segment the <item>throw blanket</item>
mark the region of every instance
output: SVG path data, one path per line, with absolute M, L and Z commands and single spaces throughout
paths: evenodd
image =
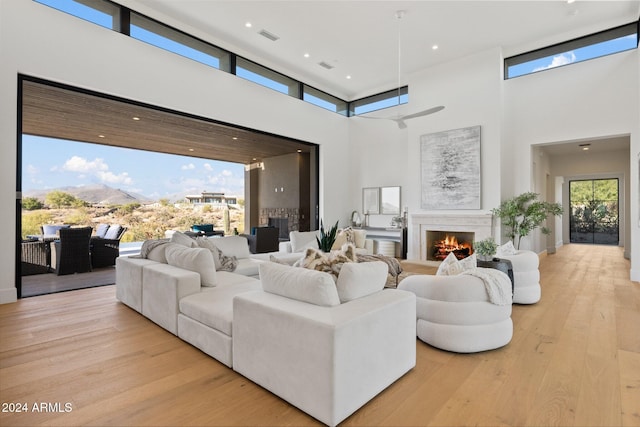
M 505 305 L 512 304 L 512 297 L 511 282 L 507 274 L 497 269 L 485 268 L 478 268 L 465 271 L 462 274 L 472 275 L 481 279 L 484 283 L 490 302 L 496 305 Z
M 139 257 L 142 258 L 147 258 L 149 253 L 155 248 L 167 243 L 169 243 L 170 239 L 159 239 L 155 240 L 148 240 L 144 241 L 141 248 Z
M 396 287 L 388 285 L 397 285 L 398 277 L 402 272 L 402 268 L 399 261 L 395 258 L 379 254 L 357 254 L 357 262 L 363 262 L 382 261 L 387 264 L 388 268 L 389 279 L 387 287 Z

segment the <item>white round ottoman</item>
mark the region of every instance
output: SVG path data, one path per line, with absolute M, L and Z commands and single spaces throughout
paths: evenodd
M 535 252 L 527 250 L 519 250 L 513 255 L 499 255 L 500 258 L 510 260 L 512 264 L 514 279 L 514 287 L 513 302 L 520 304 L 533 304 L 538 302 L 541 297 L 541 287 L 539 282 L 540 278 L 539 269 L 539 257 Z
M 443 276 L 421 275 L 412 275 L 401 281 L 397 288 L 413 292 L 417 297 L 417 335 L 419 339 L 437 348 L 460 353 L 468 353 L 489 350 L 501 347 L 509 343 L 513 333 L 513 326 L 511 316 L 512 305 L 495 305 L 490 302 L 483 282 L 480 278 L 468 275 Z

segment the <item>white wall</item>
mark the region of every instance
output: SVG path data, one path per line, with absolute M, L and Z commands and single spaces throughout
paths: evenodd
M 630 135 L 631 158 L 635 159 L 640 148 L 639 76 L 639 54 L 638 49 L 509 80 L 504 83 L 504 129 L 505 143 L 513 144 L 514 171 L 531 171 L 533 161 L 531 153 L 531 145 L 567 141 L 593 139 L 611 136 Z M 518 173 L 513 176 L 515 193 L 533 190 L 532 173 Z M 634 280 L 640 280 L 640 251 L 632 251 L 631 258 L 632 272 L 630 277 Z M 630 194 L 638 194 L 637 164 L 631 160 Z M 640 245 L 640 234 L 636 223 L 630 229 L 631 248 Z M 630 216 L 638 218 L 638 197 L 630 197 Z M 544 241 L 528 242 L 531 248 L 540 248 L 544 246 Z
M 421 209 L 420 158 L 420 136 L 430 133 L 479 125 L 481 126 L 481 209 L 464 212 L 486 212 L 500 204 L 501 92 L 502 81 L 500 71 L 501 58 L 499 49 L 495 49 L 470 56 L 457 61 L 438 66 L 410 76 L 408 81 L 410 92 L 408 105 L 401 107 L 404 113 L 411 113 L 439 105 L 446 106 L 443 111 L 425 117 L 407 120 L 407 129 L 401 131 L 394 122 L 383 120 L 351 119 L 350 130 L 350 139 L 355 168 L 351 181 L 352 187 L 352 209 L 362 210 L 361 187 L 374 187 L 392 185 L 402 185 L 402 205 L 408 207 L 410 214 L 428 212 Z M 375 116 L 392 117 L 397 114 L 393 108 L 385 112 L 378 112 Z M 373 225 L 388 226 L 387 217 L 382 224 L 375 223 L 375 217 Z M 408 258 L 418 257 L 410 252 Z M 438 211 L 445 214 L 453 211 Z
M 9 226 L 0 228 L 0 237 L 5 249 L 0 252 L 0 302 L 15 301 L 15 225 L 17 89 L 18 73 L 25 74 L 117 96 L 320 144 L 320 193 L 321 217 L 338 218 L 350 203 L 348 192 L 343 191 L 349 175 L 349 158 L 345 155 L 348 139 L 348 119 L 228 74 L 124 36 L 31 1 L 0 1 L 0 140 L 3 155 L 0 159 L 0 198 L 5 201 L 0 208 L 0 220 Z

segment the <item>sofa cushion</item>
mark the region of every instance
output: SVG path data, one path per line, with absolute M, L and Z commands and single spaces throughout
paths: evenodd
M 300 301 L 322 306 L 335 306 L 340 304 L 340 300 L 338 294 L 335 283 L 328 273 L 302 268 L 292 267 L 270 262 L 265 262 L 260 264 L 260 279 L 262 283 L 262 287 L 264 291 Z
M 251 254 L 249 250 L 248 242 L 246 238 L 241 236 L 226 236 L 224 237 L 212 238 L 210 239 L 217 248 L 225 255 L 231 257 L 235 257 L 239 260 L 243 258 L 249 258 Z
M 147 259 L 161 263 L 167 264 L 166 251 L 167 247 L 176 246 L 181 248 L 185 246 L 174 243 L 171 243 L 167 241 L 167 242 L 163 244 L 159 244 L 155 246 L 147 253 L 146 257 Z
M 343 265 L 340 271 L 336 284 L 338 295 L 341 303 L 353 300 L 379 291 L 383 289 L 387 280 L 388 269 L 387 264 L 381 261 L 373 261 L 375 262 L 357 263 L 350 262 Z
M 101 238 L 105 238 L 105 235 L 107 231 L 109 228 L 109 224 L 99 224 L 96 230 L 95 236 Z
M 316 239 L 318 235 L 318 231 L 299 232 L 301 231 L 290 231 L 290 240 L 292 252 L 304 252 L 308 248 L 312 248 L 319 249 L 318 244 Z
M 165 251 L 168 264 L 174 266 L 199 273 L 202 286 L 216 286 L 216 272 L 212 254 L 209 250 L 202 248 L 189 248 L 178 245 L 168 245 Z
M 195 240 L 190 237 L 179 231 L 175 231 L 175 232 L 171 234 L 170 241 L 170 242 L 179 244 L 188 247 L 197 247 L 197 244 Z
M 110 226 L 104 235 L 105 240 L 106 239 L 117 239 L 122 229 L 122 225 L 115 224 Z
M 44 225 L 42 226 L 43 232 L 43 234 L 47 236 L 52 236 L 57 234 L 60 229 L 66 228 L 70 228 L 70 225 Z
M 210 288 L 197 294 L 190 295 L 181 299 L 179 303 L 180 312 L 190 318 L 230 336 L 232 335 L 233 310 L 233 299 L 237 294 L 256 290 L 260 290 L 260 282 L 256 279 L 241 276 L 231 273 L 225 274 L 236 277 L 232 279 L 234 283 L 228 282 L 221 276 L 220 285 L 214 288 Z

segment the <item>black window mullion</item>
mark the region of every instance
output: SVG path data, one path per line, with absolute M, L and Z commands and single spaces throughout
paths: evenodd
M 122 6 L 120 8 L 120 25 L 119 32 L 125 35 L 130 36 L 131 23 L 131 13 L 130 9 Z

